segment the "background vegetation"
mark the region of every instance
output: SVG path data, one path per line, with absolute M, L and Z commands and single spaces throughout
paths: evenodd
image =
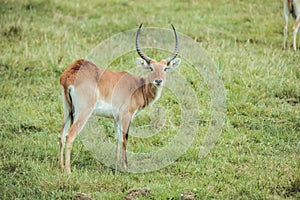
M 64 1 L 54 0 L 1 0 L 0 13 L 0 175 L 0 199 L 69 199 L 76 193 L 85 193 L 94 199 L 121 199 L 125 197 L 134 198 L 127 193 L 132 189 L 147 188 L 147 195 L 139 194 L 142 199 L 269 199 L 300 198 L 300 128 L 299 120 L 300 82 L 299 51 L 293 52 L 291 47 L 291 22 L 289 28 L 288 47 L 287 51 L 282 51 L 283 28 L 282 1 L 234 0 L 198 1 L 194 0 L 180 1 L 167 0 L 158 2 L 114 0 L 107 1 L 85 0 Z M 227 91 L 227 116 L 222 133 L 215 147 L 207 157 L 199 159 L 198 154 L 202 137 L 197 138 L 187 152 L 175 162 L 167 167 L 155 172 L 142 174 L 116 173 L 96 160 L 78 139 L 73 150 L 72 176 L 68 177 L 61 173 L 57 163 L 58 151 L 57 136 L 61 125 L 62 111 L 59 82 L 59 76 L 66 67 L 76 59 L 84 57 L 99 43 L 114 34 L 137 27 L 142 22 L 147 26 L 167 28 L 171 22 L 175 24 L 178 31 L 191 37 L 207 50 L 216 64 Z M 204 114 L 209 111 L 205 106 L 209 100 L 206 96 L 207 88 L 199 83 L 203 88 L 203 94 L 199 94 L 199 102 L 203 102 Z M 203 130 L 208 126 L 204 123 L 197 133 L 203 136 Z M 128 142 L 134 145 L 134 138 Z M 187 70 L 186 75 L 193 77 Z M 153 145 L 150 140 L 148 147 Z M 157 103 L 165 104 L 163 100 Z

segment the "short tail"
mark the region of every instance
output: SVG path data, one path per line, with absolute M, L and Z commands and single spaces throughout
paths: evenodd
M 290 12 L 295 20 L 296 20 L 297 17 L 295 11 L 293 3 L 293 0 L 288 0 L 288 7 Z
M 74 121 L 74 116 L 75 112 L 74 105 L 73 99 L 74 101 L 74 87 L 70 85 L 66 91 L 62 86 L 62 97 L 64 116 L 64 129 L 62 135 L 62 139 L 63 143 L 65 142 L 67 133 L 68 133 L 68 130 L 73 123 Z
M 75 111 L 74 102 L 75 97 L 74 88 L 73 86 L 69 86 L 68 91 L 68 95 L 69 113 L 68 113 L 71 120 L 71 124 L 73 124 L 74 120 Z

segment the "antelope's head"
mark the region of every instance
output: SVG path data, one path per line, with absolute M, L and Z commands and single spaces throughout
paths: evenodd
M 137 66 L 145 68 L 149 70 L 148 81 L 158 87 L 164 86 L 166 79 L 166 73 L 168 70 L 173 68 L 179 65 L 181 61 L 181 59 L 177 58 L 176 57 L 178 53 L 178 45 L 179 47 L 178 41 L 178 37 L 175 29 L 173 25 L 172 26 L 174 32 L 176 44 L 175 45 L 175 49 L 171 56 L 158 62 L 155 60 L 149 57 L 143 53 L 139 46 L 139 34 L 142 27 L 142 23 L 137 31 L 136 38 L 136 48 L 137 52 L 141 58 L 137 58 Z

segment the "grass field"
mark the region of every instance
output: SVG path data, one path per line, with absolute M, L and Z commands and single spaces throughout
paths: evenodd
M 198 1 L 194 0 L 180 1 L 167 0 L 158 2 L 115 0 L 108 1 L 84 0 L 65 1 L 51 0 L 1 0 L 0 13 L 0 193 L 0 199 L 70 199 L 75 193 L 84 193 L 94 199 L 112 199 L 135 198 L 132 189 L 136 189 L 140 199 L 300 199 L 300 82 L 299 51 L 294 52 L 291 47 L 292 42 L 291 23 L 289 27 L 288 50 L 282 51 L 283 30 L 282 1 L 234 0 Z M 170 28 L 170 23 L 174 24 L 177 30 L 198 42 L 209 54 L 216 66 L 226 89 L 227 114 L 221 135 L 212 151 L 204 158 L 198 157 L 201 144 L 210 119 L 210 115 L 208 89 L 201 78 L 197 79 L 184 63 L 178 70 L 192 83 L 202 88 L 197 94 L 200 111 L 204 119 L 199 124 L 195 139 L 186 153 L 169 166 L 153 172 L 140 174 L 115 172 L 94 158 L 80 140 L 76 140 L 73 150 L 72 176 L 65 176 L 59 168 L 57 135 L 60 129 L 62 118 L 62 108 L 59 83 L 59 77 L 63 70 L 76 59 L 85 57 L 98 43 L 120 32 L 137 28 L 141 22 L 147 27 Z M 130 148 L 147 148 L 156 148 L 164 144 L 163 136 L 145 142 L 141 139 L 129 138 Z M 119 69 L 115 64 L 121 63 L 122 70 L 136 61 L 137 54 L 133 53 L 120 58 L 111 67 Z M 107 134 L 113 134 L 112 122 L 108 121 L 99 122 L 101 126 L 107 126 Z M 167 94 L 156 103 L 168 107 Z M 147 124 L 148 120 L 147 115 L 137 119 L 137 123 Z M 170 107 L 169 114 L 173 112 Z

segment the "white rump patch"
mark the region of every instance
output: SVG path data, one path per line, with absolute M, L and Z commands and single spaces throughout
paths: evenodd
M 63 132 L 61 138 L 63 146 L 64 145 L 66 141 L 66 136 L 68 132 L 68 130 L 70 126 L 70 120 L 69 111 L 65 95 L 63 86 L 61 86 L 62 95 L 62 99 L 64 115 L 64 127 Z

